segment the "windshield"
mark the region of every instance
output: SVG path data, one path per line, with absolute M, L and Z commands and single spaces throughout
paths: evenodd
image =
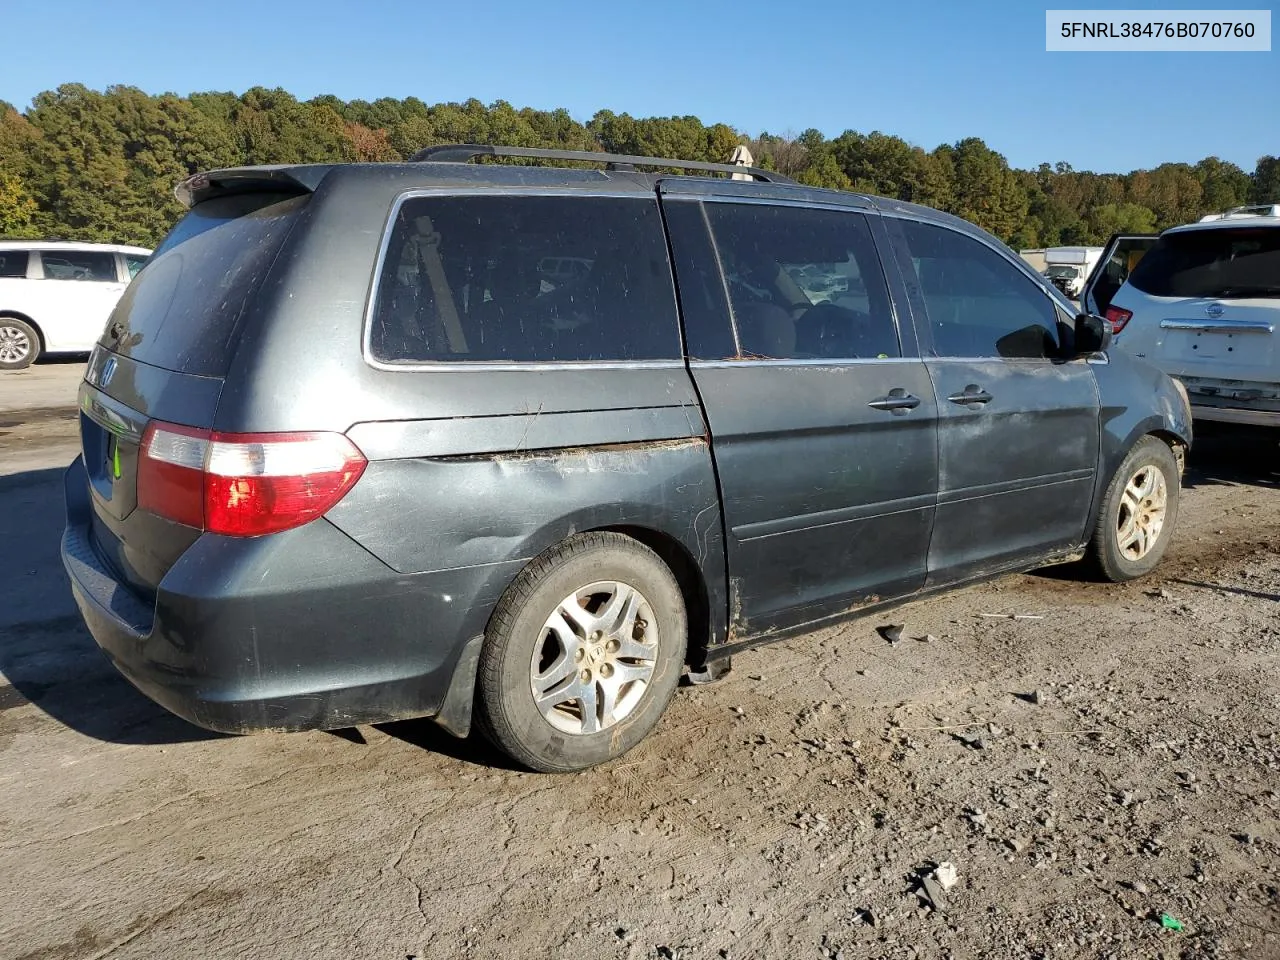
M 1075 278 L 1079 276 L 1079 268 L 1066 265 L 1052 265 L 1046 271 L 1046 276 L 1050 278 Z
M 1198 230 L 1163 234 L 1152 249 L 1139 262 L 1129 277 L 1129 283 L 1140 291 L 1155 296 L 1197 298 L 1219 298 L 1280 297 L 1280 227 L 1241 227 Z

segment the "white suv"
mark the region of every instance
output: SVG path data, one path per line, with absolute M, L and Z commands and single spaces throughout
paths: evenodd
M 1202 420 L 1280 426 L 1280 345 L 1275 332 L 1280 323 L 1280 204 L 1236 209 L 1164 231 L 1134 267 L 1104 310 L 1113 327 L 1115 348 L 1150 361 L 1185 384 L 1195 418 Z
M 152 251 L 140 247 L 86 243 L 21 241 L 0 241 L 0 370 L 24 369 L 43 353 L 88 353 L 100 337 L 108 317 L 133 276 L 140 270 Z

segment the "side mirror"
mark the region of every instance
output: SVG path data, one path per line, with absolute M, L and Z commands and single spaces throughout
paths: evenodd
M 1109 347 L 1112 337 L 1111 325 L 1104 318 L 1088 313 L 1081 313 L 1075 318 L 1074 339 L 1074 352 L 1076 356 L 1086 356 L 1104 351 Z

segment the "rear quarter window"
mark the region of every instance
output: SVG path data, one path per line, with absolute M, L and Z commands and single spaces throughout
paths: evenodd
M 400 204 L 391 231 L 369 319 L 369 345 L 372 358 L 386 363 L 640 361 L 682 357 L 672 278 L 660 213 L 654 197 L 503 196 L 411 197 Z
M 1280 227 L 1240 227 L 1196 230 L 1164 234 L 1134 268 L 1128 282 L 1138 290 L 1153 296 L 1199 298 L 1280 297 Z
M 25 278 L 27 274 L 29 258 L 29 251 L 9 250 L 0 250 L 0 278 Z
M 173 229 L 130 283 L 110 319 L 102 344 L 113 351 L 151 365 L 199 376 L 225 376 L 232 360 L 244 316 L 286 238 L 307 203 L 309 195 L 250 193 L 208 200 L 195 206 Z

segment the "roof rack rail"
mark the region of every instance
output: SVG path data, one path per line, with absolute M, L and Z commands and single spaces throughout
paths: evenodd
M 772 183 L 795 184 L 794 180 L 776 172 L 742 165 L 681 160 L 668 158 L 623 155 L 599 152 L 468 144 L 431 146 L 418 151 L 410 157 L 410 162 L 466 162 L 479 157 L 509 157 L 602 163 L 610 170 L 631 171 L 637 166 L 670 167 L 689 170 L 749 175 L 762 182 Z
M 1241 216 L 1261 216 L 1280 217 L 1280 204 L 1271 203 L 1267 204 L 1256 204 L 1233 207 L 1221 213 L 1207 215 L 1201 218 L 1199 222 L 1209 222 Z

